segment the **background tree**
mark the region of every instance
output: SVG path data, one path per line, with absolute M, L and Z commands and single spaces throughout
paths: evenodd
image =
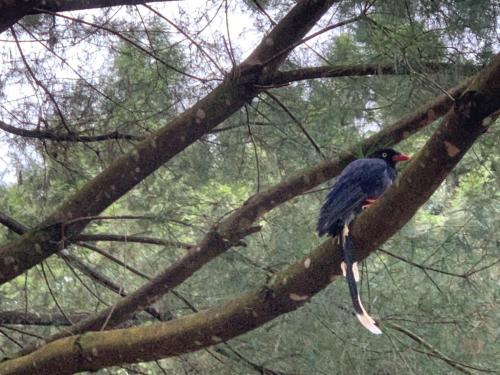
M 498 372 L 497 326 L 498 320 L 498 162 L 496 117 L 500 100 L 497 4 L 493 1 L 462 3 L 442 1 L 302 1 L 298 2 L 222 1 L 192 3 L 123 1 L 68 2 L 0 3 L 2 46 L 0 126 L 6 165 L 0 192 L 1 253 L 0 272 L 0 349 L 5 360 L 0 366 L 0 373 L 69 373 L 85 370 L 120 373 L 398 373 Z M 331 179 L 353 158 L 401 142 L 396 148 L 415 153 L 422 150 L 401 177 L 401 183 L 352 226 L 362 259 L 381 245 L 363 265 L 362 298 L 380 320 L 384 335 L 374 338 L 362 330 L 352 316 L 344 282 L 328 283 L 338 271 L 338 250 L 329 240 L 321 245 L 314 229 L 319 207 Z

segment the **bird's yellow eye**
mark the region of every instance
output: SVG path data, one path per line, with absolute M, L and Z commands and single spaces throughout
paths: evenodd
M 387 153 L 383 152 L 385 153 L 382 153 L 382 157 L 385 157 L 383 158 L 387 157 Z

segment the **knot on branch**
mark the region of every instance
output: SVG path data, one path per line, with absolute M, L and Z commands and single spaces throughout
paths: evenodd
M 227 246 L 246 246 L 246 242 L 245 244 L 241 239 L 249 235 L 257 232 L 261 230 L 261 226 L 252 226 L 250 227 L 241 229 L 241 230 L 224 231 L 224 233 L 220 232 L 215 233 L 219 241 L 221 241 Z
M 62 221 L 55 221 L 51 223 L 46 223 L 43 225 L 35 228 L 35 232 L 42 236 L 45 240 L 58 244 L 64 241 L 67 239 L 65 225 Z
M 262 74 L 263 70 L 263 66 L 260 64 L 243 64 L 233 68 L 233 70 L 229 73 L 228 77 L 234 85 L 238 88 L 239 94 L 250 100 L 257 94 L 257 91 L 255 85 L 259 80 Z

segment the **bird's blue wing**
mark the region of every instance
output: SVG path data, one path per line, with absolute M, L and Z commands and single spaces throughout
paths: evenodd
M 370 197 L 378 197 L 383 191 L 386 184 L 385 180 L 389 178 L 386 172 L 386 164 L 383 160 L 369 159 L 360 159 L 350 163 L 336 180 L 321 209 L 317 227 L 320 236 L 327 233 L 333 236 L 337 235 L 344 223 L 349 223 L 353 217 L 361 208 L 366 199 Z

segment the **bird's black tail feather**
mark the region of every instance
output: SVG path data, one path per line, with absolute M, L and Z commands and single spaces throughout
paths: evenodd
M 357 286 L 353 268 L 353 249 L 354 243 L 352 239 L 348 236 L 347 231 L 342 231 L 340 234 L 341 245 L 345 267 L 345 275 L 356 316 L 363 326 L 371 332 L 375 334 L 380 334 L 382 333 L 380 329 L 376 324 L 373 318 L 367 313 L 362 304 L 357 290 Z

